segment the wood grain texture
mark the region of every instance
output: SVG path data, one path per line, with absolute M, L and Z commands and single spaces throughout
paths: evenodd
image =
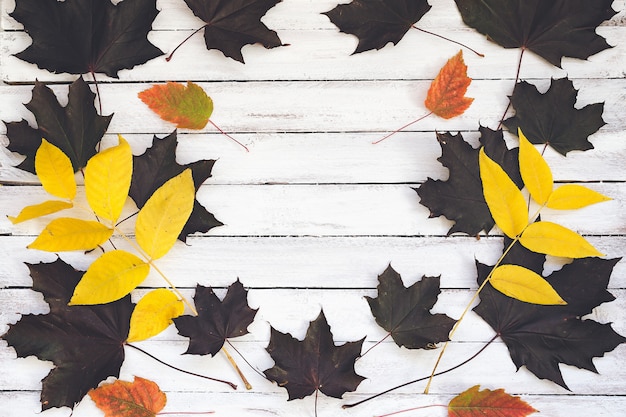
M 201 188 L 197 198 L 226 225 L 189 238 L 186 246 L 180 242 L 157 264 L 190 298 L 197 283 L 215 287 L 219 296 L 238 277 L 249 290 L 250 305 L 260 311 L 247 336 L 232 342 L 260 372 L 273 364 L 266 351 L 270 325 L 302 339 L 309 323 L 323 307 L 337 343 L 365 338 L 365 350 L 386 335 L 374 322 L 364 297 L 376 295 L 377 276 L 391 263 L 408 286 L 425 275 L 441 277 L 442 293 L 433 311 L 458 317 L 476 288 L 475 260 L 493 265 L 503 248 L 498 229 L 480 237 L 445 236 L 452 223 L 443 218 L 431 219 L 413 189 L 429 178 L 446 179 L 449 173 L 437 160 L 441 153 L 435 132 L 459 132 L 476 147 L 479 126 L 497 128 L 513 88 L 519 51 L 502 49 L 475 31 L 464 26 L 452 0 L 430 1 L 433 7 L 417 26 L 466 43 L 486 54 L 484 59 L 463 51 L 473 81 L 467 95 L 476 99 L 465 115 L 446 121 L 432 116 L 377 146 L 370 144 L 396 128 L 428 112 L 423 103 L 429 84 L 445 61 L 459 50 L 458 46 L 412 29 L 398 45 L 351 56 L 358 40 L 340 32 L 322 13 L 335 7 L 337 0 L 283 0 L 262 19 L 289 46 L 267 50 L 257 45 L 244 47 L 245 65 L 223 57 L 220 51 L 206 51 L 201 35 L 196 35 L 167 63 L 163 56 L 131 70 L 121 70 L 119 81 L 98 74 L 104 114 L 115 113 L 103 145 L 116 143 L 116 133 L 124 134 L 137 156 L 150 146 L 153 135 L 163 137 L 174 130 L 137 99 L 137 93 L 160 81 L 196 81 L 216 102 L 212 120 L 250 148 L 249 154 L 208 126 L 199 132 L 179 131 L 177 161 L 182 164 L 201 159 L 217 159 L 212 175 Z M 476 384 L 520 395 L 546 417 L 621 417 L 626 406 L 626 345 L 594 360 L 600 374 L 560 366 L 571 392 L 514 367 L 504 344 L 498 341 L 465 367 L 435 379 L 430 395 L 421 394 L 424 384 L 415 384 L 363 406 L 342 411 L 341 406 L 397 384 L 428 374 L 439 351 L 408 351 L 387 340 L 357 363 L 357 371 L 368 379 L 342 400 L 319 397 L 319 416 L 372 416 L 428 404 L 446 404 L 453 396 Z M 619 13 L 596 30 L 614 47 L 582 61 L 566 58 L 560 70 L 532 54 L 525 54 L 520 76 L 545 92 L 552 78 L 569 77 L 579 91 L 576 108 L 603 101 L 605 126 L 589 138 L 595 149 L 562 156 L 548 148 L 545 155 L 558 183 L 582 183 L 614 199 L 576 212 L 546 211 L 544 217 L 580 231 L 608 258 L 623 257 L 626 246 L 626 9 L 625 0 L 615 0 L 613 6 Z M 47 198 L 36 177 L 15 168 L 22 158 L 7 151 L 6 127 L 0 123 L 0 254 L 0 334 L 24 314 L 44 314 L 48 311 L 41 295 L 30 290 L 32 283 L 25 263 L 53 262 L 58 255 L 25 249 L 45 224 L 46 218 L 14 226 L 5 217 Z M 167 412 L 216 411 L 215 416 L 313 416 L 314 398 L 288 402 L 285 390 L 261 378 L 253 369 L 243 367 L 254 388 L 236 391 L 167 369 L 129 347 L 120 378 L 131 380 L 134 374 L 155 380 L 168 394 Z M 34 79 L 49 83 L 63 105 L 66 101 L 67 85 L 76 75 L 47 73 L 12 56 L 29 45 L 29 37 L 9 15 L 15 0 L 0 0 L 0 119 L 4 121 L 35 120 L 22 104 L 29 102 Z M 16 359 L 14 350 L 1 341 L 0 352 L 0 417 L 39 416 L 40 382 L 52 365 L 32 358 Z M 214 358 L 183 354 L 188 342 L 171 327 L 153 339 L 137 344 L 152 354 L 183 368 L 240 382 L 221 354 Z M 167 53 L 202 24 L 181 0 L 157 0 L 159 15 L 148 38 Z M 469 315 L 451 344 L 441 370 L 459 363 L 480 349 L 494 332 L 474 314 Z M 626 262 L 617 263 L 608 288 L 618 298 L 595 309 L 586 319 L 609 323 L 626 335 Z M 58 256 L 78 269 L 86 269 L 98 254 L 64 253 Z M 164 281 L 152 273 L 133 296 L 135 300 Z M 93 416 L 99 413 L 88 399 L 75 409 L 74 417 Z M 548 258 L 544 275 L 562 266 L 567 260 Z M 69 409 L 52 409 L 42 416 L 68 416 Z M 517 146 L 517 137 L 504 133 L 509 147 Z M 429 415 L 446 415 L 445 408 L 432 408 Z M 131 214 L 136 208 L 129 201 L 124 213 Z M 115 245 L 124 249 L 124 240 L 115 238 Z

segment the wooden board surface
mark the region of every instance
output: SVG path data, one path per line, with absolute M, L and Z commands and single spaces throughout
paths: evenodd
M 265 349 L 269 340 L 269 325 L 302 339 L 309 323 L 323 307 L 337 343 L 365 338 L 364 350 L 386 335 L 373 320 L 364 296 L 375 296 L 378 276 L 390 263 L 409 285 L 424 275 L 441 276 L 442 293 L 434 311 L 458 317 L 476 289 L 475 260 L 493 264 L 503 249 L 498 229 L 480 238 L 446 235 L 452 223 L 443 218 L 431 218 L 413 189 L 429 178 L 446 179 L 449 171 L 436 160 L 442 154 L 434 132 L 459 132 L 477 147 L 479 126 L 496 128 L 512 92 L 519 51 L 502 49 L 463 24 L 452 0 L 437 0 L 418 26 L 469 44 L 486 55 L 484 59 L 464 51 L 472 83 L 467 94 L 476 100 L 464 115 L 447 121 L 432 116 L 377 146 L 370 143 L 426 112 L 422 102 L 433 77 L 458 46 L 413 30 L 397 45 L 352 56 L 357 38 L 340 33 L 322 13 L 334 8 L 336 0 L 283 0 L 262 19 L 290 46 L 267 50 L 257 45 L 243 48 L 246 65 L 224 58 L 219 51 L 206 51 L 201 36 L 194 36 L 168 63 L 162 56 L 132 70 L 121 71 L 119 80 L 99 75 L 103 114 L 115 113 L 103 144 L 115 143 L 117 133 L 124 135 L 138 156 L 150 145 L 154 134 L 161 138 L 174 130 L 139 101 L 136 94 L 154 82 L 197 81 L 216 102 L 212 120 L 250 148 L 249 154 L 209 126 L 198 132 L 180 130 L 177 162 L 186 163 L 199 159 L 217 159 L 212 175 L 198 191 L 198 200 L 226 225 L 177 245 L 159 264 L 188 297 L 197 283 L 223 289 L 238 278 L 250 289 L 249 302 L 260 312 L 248 335 L 232 342 L 260 372 L 273 365 Z M 447 403 L 453 396 L 474 385 L 492 389 L 501 388 L 521 396 L 546 417 L 622 416 L 626 405 L 626 345 L 594 361 L 599 374 L 561 365 L 570 392 L 514 366 L 503 343 L 497 341 L 465 367 L 436 379 L 429 395 L 422 394 L 424 384 L 415 384 L 356 408 L 344 410 L 340 406 L 429 373 L 439 351 L 410 351 L 387 341 L 357 363 L 357 372 L 367 377 L 355 393 L 348 393 L 343 400 L 319 397 L 319 416 L 372 416 L 423 405 Z M 552 78 L 569 77 L 579 91 L 576 108 L 603 101 L 605 126 L 589 138 L 595 149 L 563 157 L 548 148 L 546 158 L 558 183 L 582 183 L 613 198 L 611 202 L 570 213 L 547 211 L 544 216 L 586 235 L 608 258 L 625 256 L 626 240 L 626 1 L 616 0 L 612 7 L 621 12 L 597 29 L 613 47 L 584 61 L 565 58 L 560 69 L 531 54 L 525 54 L 520 76 L 545 92 Z M 0 334 L 22 314 L 47 312 L 41 296 L 28 288 L 33 284 L 24 263 L 52 262 L 56 255 L 25 249 L 45 223 L 45 219 L 14 226 L 6 218 L 26 206 L 46 198 L 35 176 L 14 168 L 22 158 L 6 150 L 6 127 L 0 124 L 0 254 Z M 129 380 L 135 374 L 157 381 L 168 394 L 167 411 L 215 411 L 215 416 L 313 416 L 314 397 L 287 402 L 287 392 L 244 366 L 254 389 L 233 391 L 165 368 L 129 348 L 120 378 Z M 0 121 L 35 120 L 22 104 L 29 102 L 34 80 L 49 82 L 62 103 L 74 75 L 49 73 L 13 57 L 31 42 L 20 24 L 7 15 L 14 9 L 14 0 L 1 0 L 0 5 Z M 0 344 L 0 417 L 38 416 L 41 382 L 52 366 L 33 358 L 19 359 L 3 340 Z M 172 329 L 138 345 L 179 367 L 237 380 L 225 359 L 183 355 L 187 342 Z M 160 13 L 148 38 L 167 53 L 201 24 L 181 0 L 157 0 Z M 494 335 L 491 327 L 471 313 L 445 355 L 442 370 L 473 355 Z M 612 323 L 617 331 L 626 335 L 626 264 L 618 262 L 608 287 L 617 300 L 599 307 L 587 318 Z M 65 252 L 60 258 L 83 270 L 96 256 Z M 74 417 L 100 415 L 89 399 L 75 409 Z M 135 299 L 163 282 L 151 274 L 134 295 Z M 48 410 L 42 416 L 69 416 L 69 408 Z M 545 272 L 560 268 L 564 261 L 550 258 Z M 445 408 L 432 408 L 429 415 L 446 416 Z M 514 136 L 504 135 L 513 146 Z M 417 411 L 403 415 L 426 415 Z

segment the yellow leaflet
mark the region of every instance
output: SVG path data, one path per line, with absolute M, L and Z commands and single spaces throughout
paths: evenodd
M 562 305 L 567 304 L 544 278 L 536 273 L 526 268 L 516 265 L 502 265 L 495 269 L 489 281 L 493 287 L 502 293 L 508 296 L 524 302 L 536 304 L 549 305 Z
M 118 135 L 119 142 L 117 146 L 109 148 L 95 155 L 88 161 L 85 171 L 85 190 L 88 203 L 96 215 L 112 222 L 116 222 L 121 213 L 129 191 L 132 173 L 132 154 L 130 146 L 122 136 Z
M 518 133 L 520 142 L 519 153 L 519 161 L 520 171 L 523 181 L 531 196 L 538 204 L 543 206 L 548 201 L 553 189 L 553 179 L 551 171 L 548 165 L 541 154 L 537 150 L 527 139 L 518 127 Z
M 167 289 L 163 289 L 154 290 L 142 297 L 135 307 L 130 320 L 130 329 L 127 342 L 134 342 L 144 340 L 156 335 L 165 329 L 172 323 L 172 319 L 180 316 L 184 310 L 183 302 L 174 293 Z
M 57 147 L 42 138 L 42 143 L 36 152 L 35 161 L 35 169 L 44 189 L 49 193 L 57 197 L 72 200 L 76 194 L 76 185 L 73 168 L 70 159 Z
M 527 303 L 548 305 L 561 304 L 567 304 L 548 282 L 540 275 L 530 270 L 518 265 L 503 265 L 496 268 L 493 272 L 489 281 L 494 288 L 503 294 L 516 299 Z
M 7 216 L 10 221 L 15 224 L 29 220 L 61 211 L 67 209 L 72 208 L 73 204 L 70 202 L 54 200 L 50 200 L 39 204 L 25 207 L 20 212 L 17 217 Z
M 93 221 L 88 221 L 71 218 L 59 218 L 50 222 L 35 240 L 27 247 L 31 249 L 36 249 L 53 252 L 79 250 L 92 250 L 107 241 L 111 236 L 113 231 L 100 223 Z
M 492 216 L 495 222 L 506 235 L 513 238 L 523 231 L 528 223 L 528 215 L 525 201 L 522 193 L 513 182 L 502 168 L 485 154 L 484 148 L 481 148 L 479 155 L 480 174 L 483 186 L 483 193 Z
M 540 221 L 529 225 L 520 238 L 520 243 L 524 246 L 532 251 L 554 256 L 574 258 L 581 258 L 595 256 L 604 256 L 580 235 L 569 229 L 552 222 Z
M 190 168 L 168 181 L 155 192 L 139 212 L 136 222 L 136 241 L 151 259 L 156 259 L 166 254 L 173 246 L 192 212 L 195 196 L 195 188 Z
M 131 253 L 121 250 L 116 250 L 105 253 L 92 263 L 76 287 L 69 305 L 88 305 L 109 303 L 125 296 L 138 286 L 146 277 L 150 270 L 150 266 Z
M 547 207 L 560 210 L 577 209 L 585 207 L 592 204 L 611 200 L 612 199 L 588 188 L 580 185 L 569 184 L 556 188 L 548 200 Z

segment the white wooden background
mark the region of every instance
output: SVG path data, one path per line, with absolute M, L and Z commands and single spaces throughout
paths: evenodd
M 468 140 L 477 141 L 479 123 L 495 129 L 512 90 L 519 51 L 500 48 L 463 24 L 452 0 L 432 0 L 433 9 L 418 23 L 420 27 L 460 40 L 485 53 L 485 59 L 464 51 L 472 82 L 467 95 L 476 99 L 465 115 L 446 121 L 433 116 L 375 147 L 370 142 L 426 112 L 422 104 L 429 84 L 445 61 L 459 50 L 457 46 L 413 30 L 398 45 L 350 57 L 357 39 L 339 32 L 322 13 L 333 8 L 338 0 L 284 0 L 262 19 L 290 46 L 267 50 L 259 45 L 244 47 L 245 66 L 225 57 L 218 51 L 206 51 L 200 33 L 178 51 L 169 64 L 161 57 L 129 71 L 121 71 L 119 81 L 100 76 L 104 114 L 116 113 L 104 140 L 112 141 L 119 132 L 129 140 L 136 155 L 143 152 L 155 133 L 162 137 L 174 130 L 139 101 L 137 93 L 155 82 L 191 80 L 200 84 L 216 102 L 212 120 L 251 148 L 249 154 L 209 127 L 200 132 L 179 131 L 179 163 L 200 159 L 218 159 L 212 176 L 200 190 L 197 198 L 226 225 L 178 245 L 158 263 L 190 297 L 197 282 L 222 289 L 239 278 L 249 290 L 249 304 L 260 309 L 250 334 L 233 342 L 260 371 L 274 363 L 266 352 L 270 324 L 301 339 L 322 306 L 338 343 L 365 338 L 365 349 L 386 335 L 375 323 L 363 295 L 376 295 L 377 276 L 391 263 L 408 285 L 425 275 L 440 275 L 443 292 L 434 310 L 458 317 L 476 287 L 474 259 L 493 264 L 501 251 L 501 237 L 444 237 L 451 224 L 443 218 L 431 219 L 413 189 L 429 177 L 446 179 L 447 171 L 435 160 L 441 153 L 433 131 L 461 131 Z M 348 411 L 339 407 L 395 385 L 428 374 L 439 351 L 409 351 L 387 341 L 356 364 L 357 372 L 369 378 L 343 400 L 320 397 L 319 416 L 370 416 L 421 405 L 446 403 L 455 395 L 476 384 L 522 396 L 545 416 L 622 416 L 626 405 L 626 345 L 594 361 L 601 375 L 565 366 L 561 367 L 571 392 L 514 367 L 502 342 L 495 343 L 469 365 L 434 380 L 430 395 L 424 395 L 421 383 Z M 577 106 L 604 101 L 606 126 L 590 138 L 595 150 L 571 153 L 566 159 L 550 150 L 545 153 L 558 181 L 585 183 L 615 200 L 573 213 L 546 213 L 548 217 L 584 234 L 609 257 L 624 256 L 626 244 L 626 24 L 625 1 L 617 0 L 613 7 L 621 12 L 597 30 L 615 47 L 583 61 L 564 59 L 561 70 L 530 54 L 525 55 L 520 77 L 546 89 L 551 77 L 569 76 L 580 91 Z M 313 416 L 314 397 L 288 402 L 286 391 L 244 367 L 254 389 L 231 391 L 220 385 L 174 372 L 129 349 L 120 378 L 131 381 L 133 374 L 155 380 L 169 396 L 166 411 L 215 411 L 218 416 Z M 25 262 L 53 261 L 56 255 L 24 249 L 44 224 L 40 220 L 13 227 L 4 216 L 45 198 L 34 176 L 12 168 L 20 159 L 4 149 L 0 156 L 0 260 L 0 334 L 24 314 L 48 311 L 39 294 L 32 292 Z M 52 75 L 11 56 L 29 45 L 29 38 L 7 13 L 13 10 L 14 0 L 3 0 L 0 39 L 0 120 L 33 119 L 22 104 L 29 101 L 34 80 L 53 82 L 62 102 L 72 75 Z M 3 340 L 0 344 L 0 417 L 38 415 L 40 382 L 51 366 L 34 358 L 19 359 Z M 183 356 L 188 341 L 171 328 L 140 347 L 177 366 L 239 382 L 224 357 Z M 201 24 L 181 0 L 158 0 L 159 15 L 148 38 L 167 53 Z M 472 313 L 460 328 L 441 365 L 442 370 L 467 358 L 492 337 L 493 331 Z M 626 262 L 616 265 L 609 287 L 618 300 L 595 309 L 592 319 L 612 323 L 617 331 L 626 335 Z M 92 259 L 82 254 L 61 254 L 62 259 L 83 270 Z M 75 409 L 75 417 L 100 415 L 88 398 Z M 68 408 L 48 410 L 44 416 L 69 416 Z M 138 294 L 162 282 L 152 275 Z M 428 410 L 430 416 L 446 416 L 445 408 Z M 3 125 L 0 140 L 7 143 Z

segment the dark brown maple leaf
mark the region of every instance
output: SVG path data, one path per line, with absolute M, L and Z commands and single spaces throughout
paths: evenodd
M 283 45 L 276 32 L 269 29 L 261 22 L 261 18 L 273 7 L 283 0 L 184 0 L 196 16 L 206 22 L 204 29 L 204 36 L 207 49 L 218 49 L 226 56 L 244 63 L 243 56 L 241 50 L 245 45 L 259 43 L 266 48 L 273 48 Z
M 564 155 L 573 150 L 579 150 L 583 151 L 593 149 L 593 145 L 588 141 L 588 137 L 606 124 L 602 117 L 604 103 L 596 103 L 587 105 L 580 109 L 575 108 L 578 90 L 574 88 L 572 81 L 567 78 L 553 79 L 549 88 L 544 94 L 540 93 L 535 86 L 523 81 L 517 84 L 510 99 L 516 115 L 502 122 L 511 132 L 517 134 L 519 127 L 532 143 L 549 145 L 558 152 Z
M 158 12 L 156 8 L 156 0 L 124 0 L 115 5 L 107 0 L 67 0 L 62 2 L 55 0 L 16 0 L 16 8 L 10 15 L 24 25 L 24 29 L 32 37 L 32 45 L 15 56 L 25 61 L 36 64 L 41 68 L 56 73 L 82 74 L 87 73 L 104 73 L 109 76 L 117 78 L 119 70 L 131 68 L 163 54 L 161 50 L 156 47 L 147 40 L 147 35 Z
M 274 366 L 264 372 L 267 378 L 287 390 L 290 400 L 303 398 L 318 391 L 335 398 L 341 398 L 345 392 L 354 391 L 364 378 L 356 373 L 354 369 L 354 363 L 359 356 L 364 338 L 356 342 L 348 342 L 340 346 L 334 344 L 332 334 L 322 310 L 318 317 L 310 324 L 304 340 L 300 341 L 288 334 L 284 334 L 272 328 L 269 345 L 267 351 L 275 362 Z
M 440 292 L 439 283 L 439 277 L 426 277 L 407 288 L 403 285 L 401 277 L 390 265 L 379 277 L 378 294 L 376 298 L 366 297 L 373 315 L 379 325 L 388 331 L 398 346 L 404 346 L 410 349 L 427 348 L 432 344 L 449 340 L 449 334 L 456 321 L 444 314 L 430 314 Z
M 141 155 L 133 157 L 133 172 L 129 195 L 140 209 L 157 189 L 170 179 L 180 174 L 187 168 L 191 168 L 196 190 L 211 176 L 211 171 L 215 160 L 201 160 L 185 165 L 181 165 L 176 162 L 177 132 L 175 131 L 161 140 L 154 135 L 152 146 Z M 192 212 L 178 239 L 185 242 L 188 235 L 197 232 L 206 232 L 212 228 L 223 225 L 196 200 Z
M 338 5 L 333 9 L 325 13 L 341 32 L 358 36 L 359 42 L 354 54 L 369 50 L 382 48 L 390 42 L 397 44 L 411 27 L 421 19 L 431 8 L 427 0 L 354 0 L 350 3 Z
M 33 281 L 33 289 L 43 294 L 45 301 L 50 305 L 50 313 L 42 315 L 24 315 L 16 324 L 10 325 L 9 330 L 1 337 L 16 350 L 18 357 L 36 356 L 40 360 L 53 362 L 54 367 L 44 379 L 41 395 L 42 409 L 67 406 L 73 408 L 88 392 L 110 376 L 118 377 L 120 368 L 124 359 L 124 343 L 128 335 L 130 319 L 134 306 L 129 296 L 109 304 L 89 306 L 67 306 L 76 285 L 83 275 L 84 271 L 78 271 L 59 259 L 52 263 L 27 264 Z
M 420 197 L 420 203 L 429 208 L 431 217 L 437 217 L 442 215 L 456 223 L 449 229 L 448 234 L 462 232 L 472 236 L 477 234 L 482 230 L 489 232 L 495 224 L 483 196 L 482 182 L 480 178 L 478 157 L 479 151 L 466 142 L 460 133 L 454 136 L 449 133 L 438 133 L 437 137 L 442 149 L 442 155 L 438 160 L 449 169 L 449 178 L 445 180 L 434 180 L 430 178 L 415 190 Z M 518 149 L 508 150 L 501 130 L 495 131 L 481 126 L 480 143 L 484 146 L 488 156 L 502 166 L 515 183 L 522 189 L 523 183 L 519 172 Z
M 455 0 L 464 22 L 469 26 L 486 35 L 493 41 L 506 48 L 524 48 L 532 51 L 554 65 L 560 67 L 562 56 L 584 59 L 610 47 L 604 38 L 596 34 L 595 30 L 598 25 L 614 16 L 616 12 L 611 7 L 613 0 L 549 0 Z
M 592 360 L 614 349 L 620 344 L 626 342 L 626 338 L 616 333 L 609 324 L 603 324 L 582 317 L 591 313 L 594 308 L 601 304 L 616 299 L 606 289 L 614 266 L 620 259 L 583 258 L 577 259 L 545 278 L 568 305 L 550 306 L 525 303 L 504 295 L 487 284 L 480 293 L 480 302 L 474 309 L 496 332 L 507 346 L 512 359 L 518 369 L 524 366 L 539 378 L 550 380 L 567 389 L 559 368 L 560 363 L 566 364 L 597 372 Z M 533 253 L 517 243 L 504 258 L 503 264 L 521 265 L 541 275 L 545 259 L 544 255 Z M 492 267 L 477 263 L 479 285 L 487 277 Z M 511 241 L 506 238 L 505 245 L 509 245 Z
M 36 81 L 32 91 L 32 100 L 24 106 L 34 114 L 38 128 L 32 128 L 26 120 L 5 123 L 9 140 L 8 149 L 26 156 L 25 160 L 20 163 L 17 167 L 35 174 L 34 162 L 35 156 L 43 138 L 59 148 L 70 158 L 75 172 L 86 166 L 87 160 L 96 154 L 97 146 L 107 129 L 113 115 L 107 116 L 98 115 L 94 106 L 95 95 L 81 77 L 80 77 L 69 86 L 68 102 L 65 107 L 60 105 L 53 91 L 44 84 Z
M 194 300 L 198 315 L 194 316 L 185 315 L 174 319 L 175 325 L 180 335 L 190 338 L 189 347 L 185 353 L 201 355 L 209 354 L 213 356 L 218 353 L 227 339 L 244 335 L 248 333 L 247 328 L 253 321 L 257 311 L 249 307 L 247 301 L 247 292 L 239 280 L 229 286 L 227 293 L 221 302 L 211 288 L 197 285 Z

